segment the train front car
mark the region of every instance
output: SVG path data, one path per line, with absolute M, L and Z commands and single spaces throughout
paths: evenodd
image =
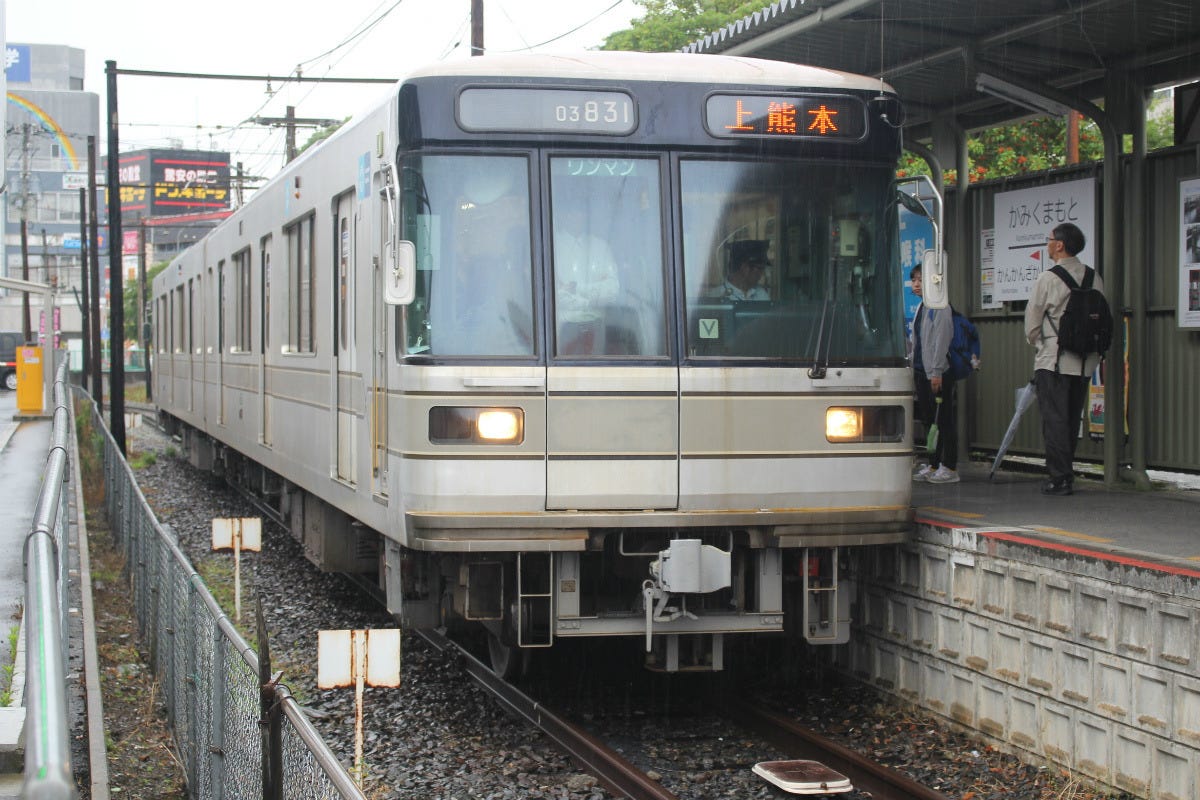
M 399 90 L 399 230 L 415 262 L 413 296 L 396 314 L 396 387 L 389 404 L 391 513 L 385 580 L 390 609 L 410 625 L 442 624 L 450 614 L 488 626 L 498 670 L 512 668 L 520 648 L 546 648 L 564 637 L 624 636 L 644 638 L 649 666 L 666 670 L 722 668 L 725 635 L 790 631 L 814 643 L 843 643 L 849 634 L 848 591 L 838 585 L 843 548 L 900 542 L 910 534 L 911 379 L 905 360 L 895 169 L 900 147 L 896 96 L 877 80 L 788 64 L 714 56 L 589 53 L 578 56 L 486 57 L 418 72 Z

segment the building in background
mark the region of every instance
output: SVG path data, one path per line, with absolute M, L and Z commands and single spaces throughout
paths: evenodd
M 100 129 L 99 95 L 84 91 L 84 50 L 62 45 L 6 43 L 6 83 L 4 230 L 0 275 L 11 278 L 26 278 L 54 286 L 58 294 L 54 344 L 80 351 L 83 253 L 81 189 L 88 187 L 87 137 L 95 137 L 97 152 L 102 150 L 108 134 Z M 228 152 L 175 149 L 150 149 L 121 153 L 119 170 L 121 187 L 123 275 L 126 286 L 139 278 L 139 268 L 170 259 L 231 213 L 230 160 Z M 109 281 L 107 227 L 106 158 L 98 157 L 97 170 L 102 340 L 108 338 Z M 23 330 L 24 314 L 21 293 L 0 289 L 0 330 Z M 31 304 L 30 324 L 35 335 L 44 329 L 40 298 Z M 27 233 L 22 247 L 22 221 Z
M 55 332 L 77 347 L 81 328 L 81 277 L 82 255 L 80 189 L 87 186 L 87 137 L 99 135 L 99 96 L 84 90 L 84 50 L 60 45 L 6 43 L 5 165 L 3 260 L 0 270 L 6 278 L 24 278 L 26 257 L 29 280 L 58 287 L 60 316 L 53 327 Z M 23 330 L 22 294 L 0 290 L 0 330 Z M 31 302 L 31 326 L 34 332 L 45 330 L 40 301 Z M 26 228 L 25 255 L 22 246 L 22 220 Z
M 126 240 L 123 250 L 126 254 L 125 279 L 135 278 L 141 250 L 150 265 L 172 258 L 231 214 L 230 159 L 229 152 L 174 149 L 147 149 L 121 153 L 119 164 L 123 236 Z

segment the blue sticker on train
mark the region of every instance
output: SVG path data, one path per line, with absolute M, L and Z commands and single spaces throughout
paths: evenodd
M 357 198 L 361 201 L 368 198 L 370 190 L 370 153 L 364 153 L 360 156 L 358 165 Z

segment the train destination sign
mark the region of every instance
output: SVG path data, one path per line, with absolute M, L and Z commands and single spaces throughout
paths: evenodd
M 844 95 L 790 95 L 714 94 L 707 99 L 705 110 L 706 126 L 711 134 L 718 137 L 799 138 L 861 140 L 866 132 L 866 108 L 859 99 Z
M 634 101 L 625 92 L 527 88 L 467 88 L 460 93 L 458 101 L 459 124 L 468 131 L 570 132 L 623 135 L 632 133 L 636 127 L 637 117 Z

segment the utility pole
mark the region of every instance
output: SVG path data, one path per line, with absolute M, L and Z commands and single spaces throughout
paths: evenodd
M 140 226 L 137 301 L 137 335 L 143 358 L 143 374 L 147 401 L 152 399 L 150 363 L 146 330 L 145 308 L 147 269 L 147 256 L 149 245 L 146 240 L 146 226 L 144 216 L 140 221 Z
M 87 136 L 88 158 L 89 201 L 88 206 L 89 242 L 89 265 L 91 292 L 90 302 L 91 310 L 90 319 L 91 329 L 86 335 L 91 351 L 92 394 L 99 411 L 103 414 L 103 388 L 101 376 L 100 325 L 99 300 L 100 296 L 99 247 L 97 213 L 98 189 L 96 179 L 96 140 L 94 135 Z
M 254 117 L 255 124 L 285 128 L 286 158 L 289 163 L 297 156 L 296 133 L 296 127 L 328 127 L 339 123 L 339 120 L 314 118 L 296 118 L 294 106 L 287 106 L 285 116 L 281 118 L 275 117 Z
M 286 162 L 290 163 L 296 156 L 295 107 L 290 105 L 287 106 L 285 115 L 286 125 L 285 139 L 286 143 Z
M 22 279 L 27 282 L 30 280 L 29 271 L 29 265 L 27 220 L 22 218 L 20 225 L 20 236 L 22 263 Z M 22 329 L 24 343 L 30 343 L 32 339 L 29 292 L 25 290 L 22 294 Z
M 483 0 L 471 0 L 471 56 L 479 56 L 484 54 L 484 23 Z
M 56 286 L 57 274 L 52 274 L 48 249 L 46 229 L 42 226 L 41 231 L 42 260 L 45 283 L 53 290 Z M 54 329 L 53 320 L 46 318 L 48 310 L 44 308 L 41 313 L 42 321 L 39 327 L 39 333 L 42 338 L 44 352 L 48 353 L 55 349 L 53 335 Z
M 43 269 L 46 283 L 52 287 L 56 287 L 57 283 L 57 274 L 56 265 L 52 265 L 48 249 L 47 234 L 46 230 L 43 226 L 40 231 L 41 236 L 42 256 Z
M 125 384 L 123 356 L 124 352 L 123 340 L 124 322 L 123 295 L 123 240 L 121 226 L 121 215 L 117 86 L 116 61 L 106 61 L 108 137 L 107 158 L 107 182 L 109 231 L 110 313 L 110 431 L 119 453 L 124 457 L 127 453 L 124 412 L 125 408 L 124 398 Z
M 22 186 L 20 228 L 20 238 L 22 262 L 22 279 L 29 281 L 28 228 L 28 212 L 32 196 L 31 185 L 31 127 L 28 122 L 22 125 Z M 22 292 L 22 329 L 24 343 L 30 343 L 32 335 L 29 292 Z
M 88 266 L 90 246 L 87 224 L 88 216 L 87 188 L 81 187 L 79 191 L 80 214 L 81 272 L 82 301 L 80 305 L 82 325 L 81 344 L 82 359 L 80 383 L 86 390 L 90 366 L 90 293 L 89 270 Z

